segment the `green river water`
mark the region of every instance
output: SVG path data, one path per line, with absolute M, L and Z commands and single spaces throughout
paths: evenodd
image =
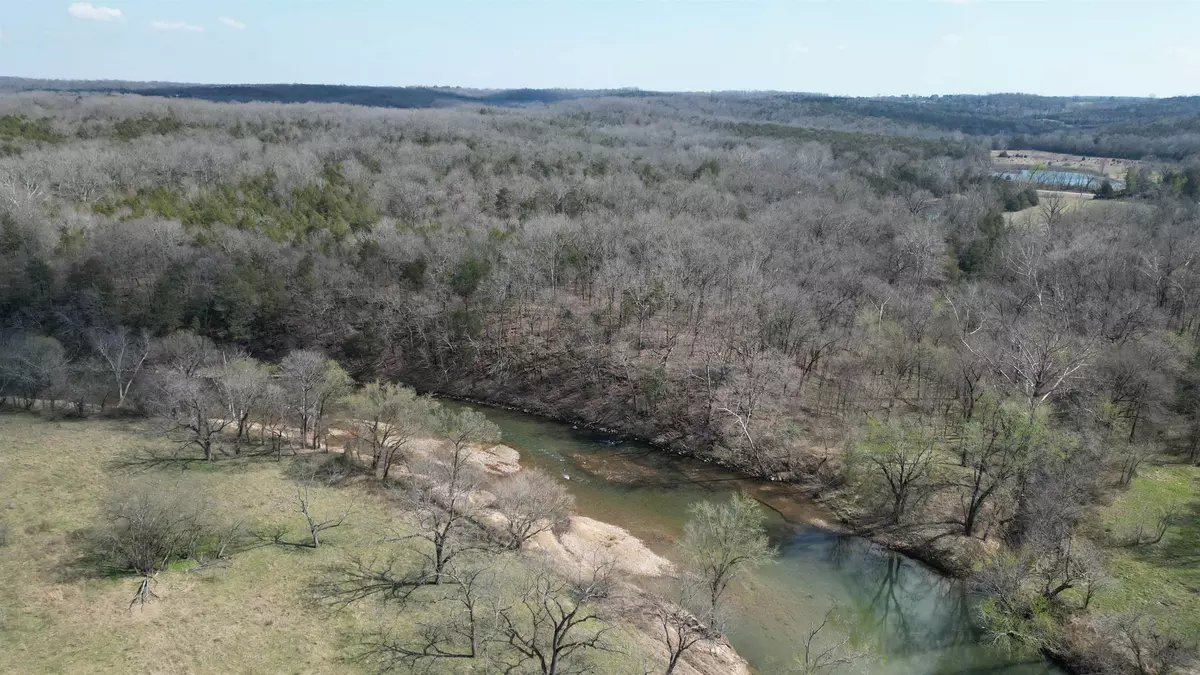
M 815 620 L 818 624 L 830 608 L 836 606 L 835 621 L 820 634 L 830 641 L 852 633 L 868 656 L 844 671 L 886 675 L 993 673 L 1009 675 L 1043 675 L 1062 672 L 1043 661 L 1018 660 L 982 645 L 971 620 L 971 601 L 959 583 L 946 579 L 921 564 L 857 537 L 838 534 L 807 523 L 824 515 L 818 507 L 785 494 L 782 486 L 741 479 L 725 470 L 697 460 L 678 457 L 644 445 L 514 411 L 477 407 L 502 429 L 504 443 L 520 451 L 523 466 L 539 467 L 564 481 L 575 496 L 580 514 L 623 527 L 655 551 L 671 559 L 690 505 L 699 500 L 723 500 L 737 490 L 746 491 L 770 507 L 769 532 L 781 552 L 778 562 L 752 573 L 734 586 L 730 641 L 760 674 L 783 673 Z

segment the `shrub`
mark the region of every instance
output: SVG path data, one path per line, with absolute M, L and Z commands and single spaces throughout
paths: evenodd
M 133 485 L 114 491 L 103 507 L 104 527 L 102 539 L 105 550 L 119 569 L 149 576 L 168 567 L 175 560 L 196 557 L 204 545 L 211 544 L 217 533 L 210 521 L 211 502 L 205 495 L 193 489 L 181 489 L 176 485 L 150 483 Z

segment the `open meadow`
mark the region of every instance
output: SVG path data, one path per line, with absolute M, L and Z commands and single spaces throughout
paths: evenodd
M 351 559 L 372 560 L 396 555 L 397 545 L 382 540 L 411 533 L 413 527 L 374 484 L 314 488 L 311 509 L 332 518 L 348 512 L 346 525 L 326 532 L 319 548 L 275 542 L 281 531 L 285 542 L 303 542 L 308 530 L 297 508 L 295 472 L 308 469 L 310 457 L 246 457 L 211 463 L 177 460 L 176 449 L 144 422 L 49 420 L 22 412 L 0 414 L 0 583 L 0 673 L 375 673 L 379 662 L 361 660 L 363 640 L 383 626 L 400 633 L 433 618 L 418 607 L 405 612 L 369 603 L 331 606 L 320 587 Z M 130 605 L 139 584 L 138 577 L 113 570 L 95 544 L 106 499 L 148 483 L 212 505 L 214 519 L 243 523 L 244 537 L 226 555 L 203 562 L 181 561 L 155 576 L 149 603 Z M 642 672 L 633 631 L 623 624 L 615 626 L 613 642 L 624 648 L 594 655 L 594 663 L 605 672 Z M 450 660 L 426 663 L 430 672 L 492 672 L 485 662 L 462 666 Z M 525 564 L 510 556 L 496 565 L 517 575 Z

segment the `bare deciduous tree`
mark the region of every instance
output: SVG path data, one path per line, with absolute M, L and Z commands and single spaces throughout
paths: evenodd
M 1173 672 L 1189 658 L 1189 651 L 1182 642 L 1153 618 L 1141 613 L 1132 612 L 1109 617 L 1102 623 L 1102 629 L 1118 641 L 1132 659 L 1139 675 L 1165 675 Z
M 726 618 L 723 613 L 713 612 L 709 605 L 711 598 L 703 581 L 694 575 L 686 574 L 679 580 L 679 590 L 678 603 L 660 597 L 654 598 L 652 608 L 654 620 L 661 631 L 658 636 L 667 649 L 668 660 L 664 675 L 673 675 L 686 654 L 696 645 L 720 638 L 725 629 Z
M 437 595 L 420 598 L 424 608 L 433 612 L 433 618 L 421 623 L 415 636 L 401 635 L 385 629 L 369 636 L 364 640 L 362 658 L 376 663 L 383 669 L 402 667 L 413 669 L 420 663 L 440 660 L 476 659 L 483 653 L 494 636 L 495 620 L 487 611 L 495 603 L 497 592 L 497 576 L 494 569 L 480 567 L 449 573 L 451 584 L 439 586 L 434 590 L 425 589 Z M 415 602 L 416 598 L 405 596 L 404 603 Z
M 425 576 L 429 584 L 442 584 L 454 558 L 465 552 L 481 548 L 483 536 L 475 517 L 480 509 L 479 491 L 484 479 L 482 468 L 470 459 L 470 445 L 499 438 L 499 429 L 480 413 L 469 410 L 443 414 L 443 432 L 449 439 L 448 446 L 413 460 L 414 474 L 420 477 L 411 488 L 401 493 L 401 499 L 414 513 L 418 520 L 417 533 L 398 538 L 398 540 L 424 540 L 431 545 L 432 551 L 419 551 L 427 562 Z
M 516 653 L 516 658 L 509 663 L 510 671 L 532 661 L 536 672 L 546 675 L 561 675 L 583 672 L 581 660 L 589 651 L 609 649 L 606 639 L 613 627 L 597 612 L 597 601 L 608 596 L 611 591 L 613 564 L 599 561 L 576 580 L 565 579 L 545 564 L 537 565 L 520 586 L 515 604 L 499 609 L 499 635 Z
M 93 349 L 110 374 L 116 387 L 118 408 L 124 407 L 126 399 L 150 351 L 150 340 L 146 334 L 138 335 L 123 326 L 109 329 L 97 328 L 88 331 L 88 339 Z
M 193 446 L 201 451 L 205 461 L 213 461 L 220 434 L 230 427 L 234 421 L 218 390 L 210 379 L 201 374 L 190 376 L 172 370 L 154 370 L 149 375 L 142 405 L 166 424 L 168 433 L 184 446 Z
M 800 675 L 831 675 L 850 666 L 860 659 L 861 655 L 850 646 L 852 635 L 848 634 L 828 640 L 822 634 L 830 625 L 831 620 L 838 608 L 834 606 L 824 614 L 820 623 L 811 623 L 803 642 L 803 649 L 793 657 L 793 665 L 788 672 Z
M 404 447 L 416 436 L 433 432 L 437 423 L 436 417 L 437 403 L 430 398 L 418 396 L 413 389 L 391 384 L 370 383 L 348 397 L 346 403 L 347 411 L 351 418 L 350 424 L 359 443 L 366 446 L 370 452 L 372 473 L 382 471 L 382 477 L 387 480 L 394 464 L 401 460 Z
M 291 351 L 280 363 L 280 376 L 293 398 L 292 405 L 299 423 L 301 447 L 309 447 L 310 434 L 317 412 L 319 393 L 325 379 L 328 368 L 328 361 L 323 354 L 309 350 Z
M 565 487 L 548 474 L 536 469 L 526 469 L 516 475 L 501 481 L 492 489 L 496 497 L 495 508 L 505 516 L 504 544 L 510 549 L 519 549 L 531 538 L 543 532 L 560 527 L 567 521 L 574 506 L 574 498 Z
M 936 439 L 929 430 L 910 425 L 872 422 L 865 440 L 854 447 L 853 461 L 863 465 L 862 471 L 871 484 L 880 486 L 880 492 L 888 496 L 887 512 L 889 523 L 901 523 L 912 509 L 919 506 L 931 496 L 936 485 Z M 864 494 L 869 494 L 872 490 L 863 489 Z
M 242 441 L 249 439 L 248 426 L 252 414 L 257 410 L 271 383 L 271 369 L 248 357 L 225 359 L 220 365 L 202 370 L 212 381 L 218 394 L 222 399 L 235 428 L 235 453 L 240 453 Z
M 6 385 L 6 389 L 18 393 L 26 409 L 32 409 L 40 400 L 49 398 L 52 410 L 55 396 L 61 391 L 67 375 L 68 363 L 62 345 L 53 337 L 28 334 L 11 338 L 0 350 L 0 371 L 4 371 L 0 378 Z
M 964 535 L 974 536 L 986 507 L 994 506 L 1004 498 L 1009 498 L 1019 476 L 1042 441 L 1044 430 L 1039 420 L 1030 418 L 1023 413 L 988 396 L 979 404 L 979 409 L 967 426 L 961 441 L 964 445 L 961 455 L 969 471 L 960 484 L 961 521 Z
M 175 371 L 187 376 L 194 376 L 202 369 L 215 364 L 219 353 L 218 349 L 210 339 L 188 331 L 178 331 L 152 342 L 149 359 L 154 366 Z
M 323 520 L 316 515 L 313 506 L 312 482 L 315 476 L 307 481 L 303 481 L 298 484 L 296 490 L 297 509 L 305 519 L 311 548 L 319 548 L 321 542 L 320 537 L 322 532 L 343 526 L 350 513 L 350 507 L 338 517 Z

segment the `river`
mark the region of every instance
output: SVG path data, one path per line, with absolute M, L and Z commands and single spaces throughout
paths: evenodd
M 502 429 L 504 443 L 520 451 L 523 466 L 540 468 L 563 480 L 575 496 L 580 514 L 624 527 L 657 552 L 671 559 L 690 505 L 698 501 L 727 499 L 735 490 L 747 491 L 769 506 L 769 534 L 780 550 L 778 562 L 754 572 L 733 587 L 730 641 L 759 673 L 783 673 L 814 621 L 819 623 L 829 609 L 837 606 L 833 622 L 820 634 L 828 641 L 851 635 L 868 655 L 846 671 L 886 675 L 1001 673 L 1008 675 L 1043 675 L 1062 672 L 1041 661 L 1019 661 L 982 645 L 971 619 L 971 601 L 960 583 L 945 578 L 921 564 L 857 537 L 840 534 L 807 524 L 812 517 L 824 515 L 818 507 L 785 494 L 783 486 L 746 480 L 708 463 L 680 457 L 644 445 L 514 411 L 477 407 Z

